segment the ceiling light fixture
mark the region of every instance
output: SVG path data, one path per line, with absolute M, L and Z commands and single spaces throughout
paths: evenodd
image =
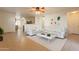
M 35 12 L 35 14 L 41 14 L 45 13 L 45 8 L 43 7 L 32 7 L 32 12 Z

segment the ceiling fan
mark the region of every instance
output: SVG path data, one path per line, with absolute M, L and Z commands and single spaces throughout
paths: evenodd
M 42 14 L 46 12 L 44 11 L 46 11 L 44 7 L 32 7 L 32 12 L 35 12 L 35 14 Z

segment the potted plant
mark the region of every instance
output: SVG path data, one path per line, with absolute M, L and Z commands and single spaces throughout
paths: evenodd
M 0 26 L 0 41 L 4 40 L 3 39 L 3 36 L 4 32 L 2 28 Z

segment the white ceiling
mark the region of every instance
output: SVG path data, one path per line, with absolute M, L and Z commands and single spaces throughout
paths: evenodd
M 29 16 L 27 15 L 33 16 L 34 14 L 33 12 L 32 14 L 31 7 L 0 7 L 0 10 L 13 13 L 19 13 L 24 16 Z M 48 14 L 61 12 L 68 12 L 72 11 L 79 10 L 79 8 L 77 7 L 47 7 L 45 8 L 46 10 L 45 14 Z

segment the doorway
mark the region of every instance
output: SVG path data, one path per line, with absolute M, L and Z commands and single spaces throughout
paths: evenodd
M 67 14 L 68 20 L 68 32 L 72 34 L 79 34 L 79 12 L 75 12 L 73 13 L 71 12 Z

